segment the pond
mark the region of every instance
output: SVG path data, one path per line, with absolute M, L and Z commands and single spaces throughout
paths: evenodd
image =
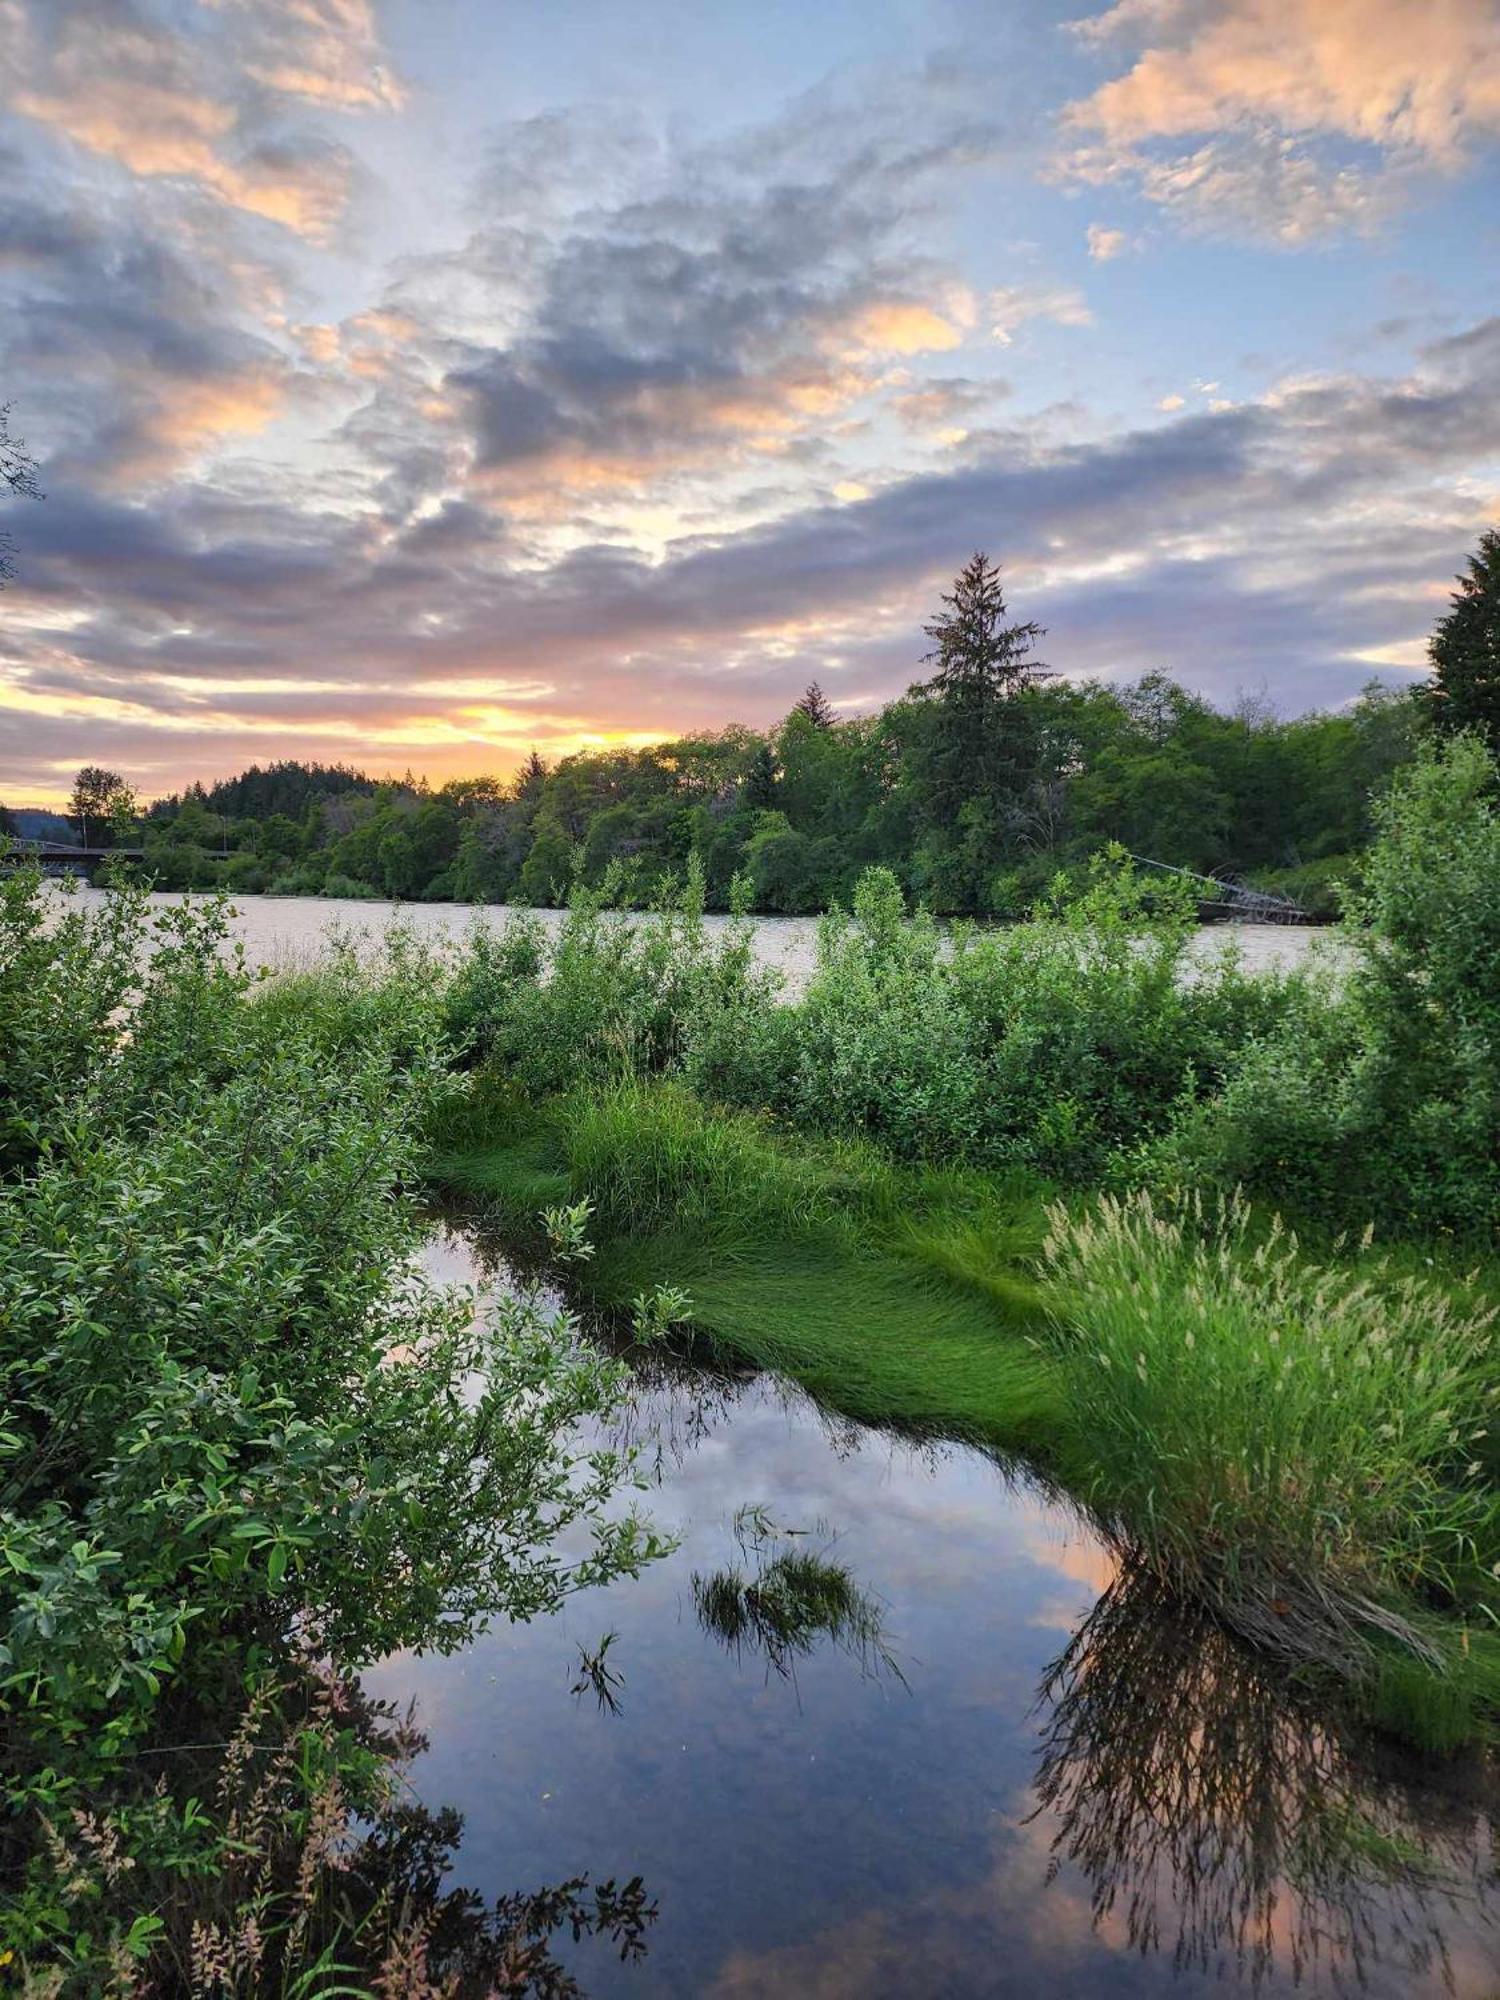
M 506 906 L 435 903 L 402 904 L 356 899 L 234 896 L 233 932 L 244 944 L 250 964 L 280 969 L 307 963 L 321 955 L 331 931 L 382 933 L 397 916 L 424 938 L 461 941 L 476 923 L 498 928 L 518 912 Z M 1234 942 L 1250 967 L 1290 966 L 1311 951 L 1337 950 L 1336 940 L 1328 930 L 1272 925 L 1233 924 L 1201 927 L 1193 949 L 1208 954 Z M 814 967 L 818 919 L 810 917 L 762 917 L 755 919 L 755 955 L 760 962 L 783 973 L 789 993 L 799 991 Z M 545 910 L 534 913 L 550 931 L 561 924 L 564 912 Z M 710 935 L 722 930 L 730 919 L 712 914 L 704 920 Z M 84 900 L 103 900 L 104 891 L 84 887 L 77 892 Z M 163 905 L 184 900 L 182 896 L 156 893 L 150 901 Z
M 455 1876 L 489 1897 L 578 1877 L 640 1879 L 654 1912 L 640 1958 L 623 1963 L 604 1939 L 565 1940 L 558 1953 L 589 1995 L 785 1996 L 1198 1995 L 1231 1991 L 1488 1996 L 1500 1985 L 1500 1906 L 1486 1781 L 1474 1766 L 1419 1769 L 1387 1748 L 1346 1741 L 1223 1637 L 1157 1601 L 1147 1580 L 1124 1575 L 1087 1525 L 1032 1480 L 975 1449 L 912 1443 L 832 1418 L 784 1382 L 658 1360 L 639 1372 L 625 1423 L 652 1481 L 643 1503 L 680 1546 L 641 1579 L 579 1596 L 557 1620 L 495 1631 L 453 1658 L 393 1657 L 367 1677 L 376 1695 L 415 1702 L 430 1745 L 410 1771 L 422 1802 L 463 1813 Z M 790 1551 L 844 1581 L 798 1624 L 769 1614 L 776 1566 Z M 471 1239 L 445 1232 L 431 1250 L 439 1276 L 501 1285 L 504 1269 Z M 580 1664 L 610 1633 L 602 1695 Z

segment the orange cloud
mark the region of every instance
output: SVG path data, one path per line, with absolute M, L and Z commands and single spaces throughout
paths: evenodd
M 313 241 L 327 237 L 348 200 L 349 162 L 340 148 L 260 144 L 246 130 L 237 91 L 245 76 L 267 88 L 345 108 L 395 106 L 401 95 L 377 61 L 373 24 L 365 0 L 281 0 L 281 5 L 257 5 L 254 22 L 287 58 L 269 65 L 239 59 L 231 47 L 136 20 L 78 17 L 44 58 L 17 35 L 10 55 L 20 77 L 11 97 L 15 109 L 142 178 L 169 177 L 189 179 L 230 206 L 272 220 Z
M 157 438 L 176 453 L 192 451 L 226 435 L 252 435 L 265 429 L 277 415 L 283 402 L 282 385 L 266 373 L 247 373 L 231 380 L 200 383 L 174 382 L 169 396 L 164 401 L 155 426 Z
M 247 73 L 267 87 L 320 104 L 346 110 L 399 108 L 405 97 L 404 88 L 384 62 L 370 0 L 279 0 L 269 7 L 264 0 L 243 0 L 266 22 L 266 38 L 272 45 L 264 57 L 248 62 Z
M 848 325 L 847 334 L 859 348 L 904 355 L 951 350 L 962 343 L 965 328 L 928 305 L 913 301 L 882 301 L 863 308 Z
M 1417 153 L 1439 164 L 1453 166 L 1474 131 L 1500 129 L 1500 17 L 1490 0 L 1438 0 L 1438 4 L 1413 5 L 1411 0 L 1222 0 L 1205 14 L 1194 9 L 1184 40 L 1147 49 L 1126 74 L 1110 81 L 1068 111 L 1071 123 L 1098 130 L 1115 145 L 1222 130 L 1247 117 L 1299 134 L 1318 131 Z M 1128 1 L 1087 24 L 1091 40 L 1142 24 L 1170 29 L 1175 10 L 1143 8 Z
M 1485 0 L 1236 0 L 1189 8 L 1175 0 L 1122 0 L 1107 13 L 1075 25 L 1075 31 L 1094 44 L 1131 34 L 1149 43 L 1126 71 L 1065 110 L 1064 127 L 1096 136 L 1059 162 L 1062 176 L 1100 186 L 1133 180 L 1145 198 L 1197 225 L 1228 226 L 1294 247 L 1343 229 L 1370 229 L 1406 194 L 1415 168 L 1456 169 L 1475 140 L 1500 130 L 1500 10 Z M 1328 159 L 1316 148 L 1330 139 L 1376 148 L 1379 164 Z M 1172 147 L 1190 136 L 1201 142 L 1182 152 Z

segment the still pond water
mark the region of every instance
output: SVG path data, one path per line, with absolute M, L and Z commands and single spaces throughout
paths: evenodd
M 604 1941 L 563 1942 L 559 1955 L 590 1995 L 739 1997 L 1186 1996 L 1235 1992 L 1487 1997 L 1500 1992 L 1500 1917 L 1491 1793 L 1474 1765 L 1423 1773 L 1390 1751 L 1342 1742 L 1215 1635 L 1161 1612 L 1065 1506 L 981 1452 L 949 1445 L 923 1447 L 829 1417 L 787 1384 L 658 1361 L 638 1377 L 626 1424 L 653 1482 L 643 1504 L 680 1547 L 640 1579 L 578 1597 L 558 1619 L 497 1631 L 450 1659 L 398 1656 L 368 1676 L 373 1693 L 416 1704 L 430 1744 L 410 1773 L 423 1803 L 463 1813 L 455 1880 L 491 1896 L 568 1880 L 641 1877 L 656 1911 L 641 1959 L 623 1965 Z M 752 1580 L 778 1543 L 766 1517 L 851 1573 L 880 1620 L 873 1642 L 814 1638 L 804 1656 L 778 1660 L 700 1612 L 703 1579 L 730 1568 Z M 440 1231 L 430 1252 L 438 1276 L 485 1285 L 506 1283 L 502 1266 L 472 1237 Z M 580 1652 L 611 1632 L 618 1708 L 575 1693 Z
M 426 938 L 461 941 L 476 923 L 498 928 L 518 912 L 506 907 L 453 904 L 405 904 L 351 899 L 235 896 L 233 927 L 252 965 L 279 968 L 302 965 L 319 956 L 331 931 L 381 933 L 396 917 Z M 1336 950 L 1336 941 L 1328 930 L 1269 925 L 1204 926 L 1194 948 L 1208 954 L 1235 942 L 1248 965 L 1256 967 L 1295 963 L 1310 951 Z M 756 919 L 755 952 L 759 961 L 783 973 L 788 991 L 795 993 L 813 970 L 817 931 L 816 918 L 768 917 Z M 563 912 L 546 910 L 535 913 L 550 931 L 562 923 Z M 710 935 L 722 930 L 728 918 L 711 915 L 704 920 Z M 180 895 L 156 894 L 150 901 L 164 905 L 184 900 Z M 84 888 L 77 893 L 85 900 L 103 900 L 103 892 Z

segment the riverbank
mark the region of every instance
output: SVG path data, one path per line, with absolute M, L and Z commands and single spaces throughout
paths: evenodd
M 777 1379 L 666 1344 L 636 1351 L 628 1410 L 593 1441 L 641 1443 L 651 1468 L 650 1513 L 678 1546 L 640 1579 L 577 1601 L 557 1619 L 500 1629 L 448 1658 L 397 1656 L 366 1676 L 370 1691 L 401 1705 L 415 1698 L 431 1743 L 407 1774 L 421 1800 L 465 1816 L 451 1879 L 482 1894 L 532 1880 L 640 1875 L 656 1912 L 639 1965 L 623 1965 L 602 1938 L 560 1949 L 592 2000 L 660 1992 L 754 1996 L 875 1990 L 907 1999 L 991 1995 L 999 1964 L 1017 1992 L 1201 2000 L 1243 1987 L 1268 2000 L 1324 2000 L 1359 1981 L 1372 2000 L 1484 1994 L 1499 1916 L 1480 1759 L 1425 1759 L 1344 1727 L 1307 1688 L 1116 1565 L 1078 1512 L 989 1451 L 860 1426 Z M 776 1559 L 789 1546 L 837 1567 L 863 1596 L 888 1659 L 814 1623 L 822 1602 L 782 1590 L 761 1622 L 711 1615 L 777 1583 Z M 431 1250 L 440 1274 L 477 1283 L 482 1302 L 513 1283 L 491 1236 L 456 1217 Z M 568 1692 L 607 1632 L 616 1706 Z
M 750 1115 L 716 1110 L 669 1084 L 466 1107 L 447 1127 L 427 1168 L 436 1183 L 480 1206 L 520 1254 L 549 1262 L 575 1297 L 596 1309 L 679 1324 L 731 1359 L 784 1373 L 848 1417 L 1023 1454 L 1039 1475 L 1082 1501 L 1116 1547 L 1251 1641 L 1341 1692 L 1359 1713 L 1436 1752 L 1487 1736 L 1500 1708 L 1500 1655 L 1486 1613 L 1500 1540 L 1492 1409 L 1491 1305 L 1451 1267 L 1441 1284 L 1370 1253 L 1318 1263 L 1278 1236 L 1279 1224 L 1230 1204 L 1219 1218 L 1165 1203 L 1058 1201 L 1038 1182 L 894 1164 L 867 1146 L 803 1141 Z
M 1348 980 L 1249 975 L 1231 962 L 1185 980 L 1186 913 L 1161 908 L 1120 861 L 1102 864 L 1087 895 L 1026 931 L 945 942 L 876 872 L 861 885 L 852 922 L 824 925 L 816 976 L 798 1002 L 776 1007 L 742 930 L 711 949 L 690 903 L 640 935 L 581 905 L 549 954 L 534 931 L 480 954 L 452 990 L 451 1014 L 476 1080 L 433 1129 L 435 1174 L 492 1202 L 514 1229 L 542 1207 L 580 1238 L 575 1284 L 606 1306 L 669 1288 L 681 1315 L 860 1415 L 969 1432 L 1032 1454 L 1164 1577 L 1271 1650 L 1346 1687 L 1363 1710 L 1436 1749 L 1486 1732 L 1500 1689 L 1493 1597 L 1500 1549 L 1491 1308 L 1448 1245 L 1493 1242 L 1497 1207 L 1483 1020 L 1499 839 L 1483 757 L 1462 749 L 1426 763 L 1387 803 Z M 1396 1253 L 1349 1247 L 1379 1227 Z
M 353 1704 L 349 1676 L 395 1649 L 462 1649 L 484 1627 L 558 1612 L 575 1592 L 639 1573 L 663 1547 L 625 1503 L 637 1462 L 582 1439 L 629 1396 L 622 1362 L 542 1299 L 509 1294 L 484 1323 L 416 1271 L 424 1186 L 462 1186 L 582 1298 L 597 1297 L 650 1353 L 693 1334 L 814 1385 L 828 1408 L 1015 1453 L 1086 1513 L 1132 1577 L 1242 1640 L 1332 1717 L 1364 1716 L 1436 1754 L 1492 1736 L 1500 1512 L 1491 1316 L 1458 1259 L 1495 1241 L 1500 839 L 1490 764 L 1464 744 L 1423 760 L 1387 801 L 1345 974 L 1252 973 L 1230 959 L 1187 977 L 1192 919 L 1104 855 L 1083 895 L 1010 932 L 942 932 L 872 870 L 849 917 L 825 922 L 803 993 L 783 995 L 742 920 L 709 934 L 695 880 L 652 920 L 628 922 L 581 898 L 553 935 L 533 916 L 441 949 L 398 927 L 374 950 L 333 938 L 317 963 L 264 980 L 236 959 L 224 908 L 120 895 L 62 905 L 24 872 L 0 881 L 0 1372 L 7 1848 L 4 1947 L 91 1994 L 131 1955 L 189 1984 L 203 1936 L 222 1954 L 254 1931 L 283 1984 L 352 1953 L 364 1991 L 427 1941 L 346 1895 L 330 1854 L 360 1826 L 392 1829 L 400 1735 Z M 798 1606 L 860 1644 L 873 1629 L 845 1582 L 790 1552 L 773 1574 L 707 1593 L 720 1630 L 784 1633 Z M 501 1961 L 547 1914 L 531 1903 L 464 1930 L 476 1966 Z M 564 1920 L 639 1927 L 639 1898 L 604 1884 Z M 275 1829 L 247 1874 L 244 1814 Z M 595 1646 L 581 1680 L 609 1691 L 609 1649 Z

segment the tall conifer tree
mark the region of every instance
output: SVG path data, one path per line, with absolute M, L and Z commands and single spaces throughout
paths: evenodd
M 1435 672 L 1432 695 L 1435 720 L 1446 732 L 1470 728 L 1482 735 L 1492 750 L 1500 754 L 1500 530 L 1485 531 L 1451 600 L 1451 608 L 1436 628 L 1429 649 Z

